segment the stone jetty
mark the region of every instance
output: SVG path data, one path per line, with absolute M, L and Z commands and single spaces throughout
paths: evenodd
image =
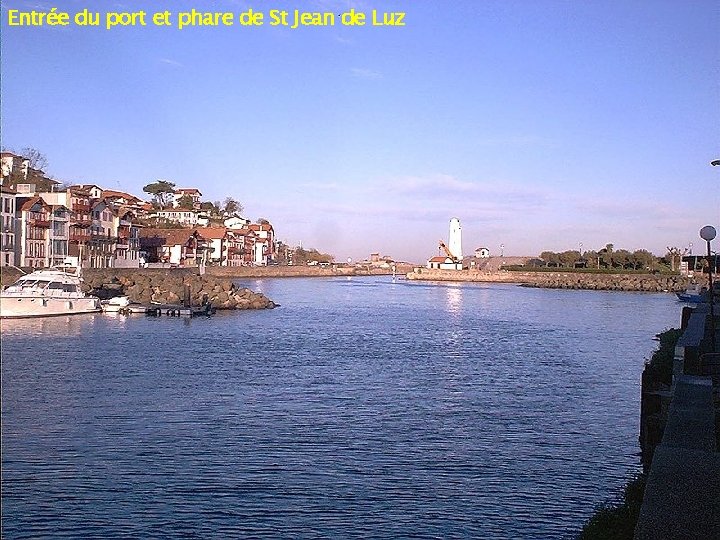
M 199 306 L 208 301 L 215 309 L 227 310 L 238 309 L 267 309 L 277 307 L 274 302 L 262 294 L 235 285 L 231 279 L 197 274 L 197 270 L 167 269 L 87 269 L 84 270 L 85 290 L 103 299 L 111 298 L 116 296 L 127 295 L 131 301 L 143 304 L 153 303 L 170 304 L 179 304 L 184 302 L 186 292 L 189 288 L 191 306 Z
M 530 287 L 570 289 L 611 290 L 618 291 L 677 292 L 685 290 L 689 282 L 688 278 L 677 275 L 649 274 L 611 274 L 576 272 L 529 272 L 500 270 L 491 272 L 479 270 L 463 270 L 461 271 L 418 268 L 406 275 L 408 280 L 436 281 L 481 282 L 514 283 Z

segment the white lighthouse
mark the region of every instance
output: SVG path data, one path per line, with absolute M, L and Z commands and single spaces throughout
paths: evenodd
M 462 262 L 463 256 L 462 250 L 461 227 L 460 222 L 458 218 L 452 218 L 450 221 L 448 243 L 448 248 L 450 252 L 457 261 Z
M 452 218 L 450 221 L 449 235 L 447 244 L 441 239 L 439 243 L 439 249 L 445 253 L 439 256 L 428 259 L 427 268 L 431 269 L 450 270 L 463 270 L 463 260 L 460 222 L 458 218 Z

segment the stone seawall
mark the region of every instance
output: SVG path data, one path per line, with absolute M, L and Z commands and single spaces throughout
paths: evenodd
M 230 279 L 208 275 L 200 276 L 195 269 L 85 269 L 83 273 L 86 290 L 104 299 L 126 294 L 131 301 L 146 304 L 153 302 L 167 304 L 184 303 L 187 293 L 192 306 L 199 306 L 207 302 L 217 309 L 263 309 L 276 307 L 276 304 L 262 294 L 238 287 Z
M 489 272 L 474 270 L 466 270 L 460 271 L 417 268 L 407 274 L 407 279 L 412 280 L 514 283 L 531 287 L 576 289 L 660 292 L 664 291 L 675 292 L 684 290 L 688 284 L 688 279 L 677 275 L 631 274 L 603 274 L 572 272 L 525 272 L 507 271 Z
M 376 275 L 387 275 L 392 273 L 391 269 L 368 266 L 337 267 L 303 266 L 276 266 L 254 267 L 222 267 L 215 266 L 206 268 L 206 275 L 236 278 L 275 278 L 298 277 L 326 277 Z M 412 265 L 397 265 L 396 274 L 402 275 L 412 270 Z

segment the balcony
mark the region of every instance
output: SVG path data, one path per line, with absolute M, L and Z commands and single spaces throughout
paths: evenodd
M 48 228 L 51 226 L 51 222 L 49 220 L 43 219 L 37 219 L 33 220 L 30 220 L 29 223 L 31 226 L 38 227 Z
M 75 242 L 81 242 L 83 243 L 89 241 L 90 237 L 90 235 L 88 234 L 84 234 L 84 232 L 79 233 L 77 232 L 70 232 L 69 239 L 70 241 Z

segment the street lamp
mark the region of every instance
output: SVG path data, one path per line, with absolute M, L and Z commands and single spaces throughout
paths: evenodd
M 714 308 L 714 300 L 713 281 L 712 274 L 714 265 L 712 259 L 711 246 L 711 242 L 716 236 L 716 229 L 708 224 L 700 230 L 699 234 L 702 239 L 706 241 L 707 247 L 708 271 L 708 277 L 710 300 L 709 298 L 711 325 L 711 348 L 712 352 L 715 352 L 715 331 Z

